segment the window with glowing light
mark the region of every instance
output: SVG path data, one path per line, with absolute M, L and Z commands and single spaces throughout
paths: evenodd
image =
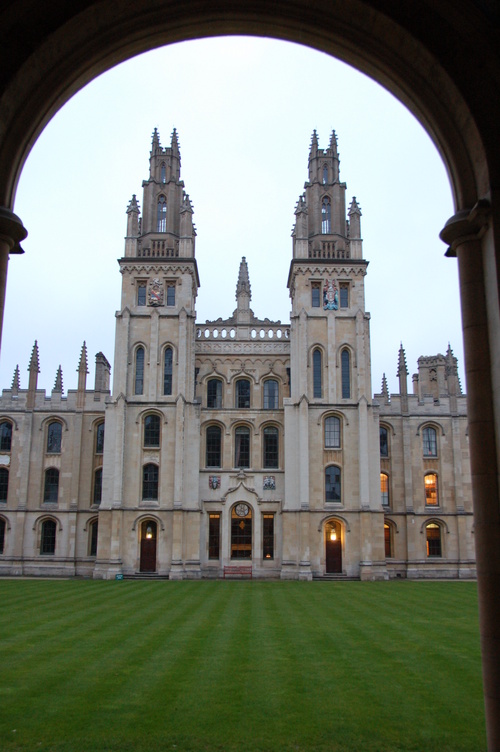
M 381 499 L 381 503 L 385 506 L 389 506 L 389 476 L 385 473 L 380 473 L 380 479 Z
M 437 475 L 433 473 L 426 474 L 424 479 L 425 495 L 425 502 L 427 506 L 437 506 L 439 502 L 438 501 L 438 482 Z
M 426 552 L 428 557 L 442 557 L 441 532 L 441 527 L 435 523 L 430 523 L 425 527 L 426 535 Z
M 263 558 L 266 560 L 270 560 L 274 559 L 274 514 L 268 513 L 263 513 Z

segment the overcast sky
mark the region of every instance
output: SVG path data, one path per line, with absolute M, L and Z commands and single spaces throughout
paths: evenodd
M 46 127 L 28 158 L 18 189 L 15 210 L 29 231 L 24 254 L 10 259 L 0 373 L 0 387 L 9 388 L 16 363 L 20 366 L 22 388 L 27 388 L 27 368 L 34 340 L 39 342 L 41 370 L 38 387 L 52 390 L 58 365 L 62 364 L 64 389 L 76 388 L 76 370 L 83 339 L 89 347 L 89 388 L 93 388 L 95 352 L 102 351 L 113 365 L 115 313 L 119 306 L 121 280 L 116 259 L 123 255 L 127 205 L 134 192 L 142 205 L 142 180 L 147 178 L 152 129 L 158 127 L 162 145 L 168 147 L 173 126 L 177 128 L 181 152 L 181 176 L 192 201 L 197 235 L 196 253 L 201 283 L 197 303 L 197 321 L 230 316 L 235 307 L 235 289 L 240 258 L 247 257 L 252 291 L 251 306 L 257 316 L 289 322 L 290 302 L 286 285 L 292 250 L 291 236 L 295 205 L 307 177 L 308 154 L 312 130 L 317 129 L 320 147 L 327 148 L 332 128 L 337 132 L 342 180 L 347 183 L 347 206 L 355 195 L 361 207 L 364 257 L 370 262 L 366 279 L 366 310 L 371 313 L 372 390 L 379 393 L 383 371 L 387 375 L 390 391 L 397 392 L 396 366 L 400 341 L 406 348 L 410 384 L 419 356 L 445 352 L 449 341 L 458 359 L 465 392 L 456 259 L 444 259 L 445 246 L 437 236 L 453 209 L 448 177 L 435 147 L 413 116 L 390 94 L 363 75 L 328 56 L 298 45 L 264 39 L 229 37 L 176 44 L 142 55 L 105 73 L 73 97 Z

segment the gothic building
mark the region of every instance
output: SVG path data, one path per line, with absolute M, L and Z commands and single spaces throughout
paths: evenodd
M 368 579 L 474 577 L 475 567 L 466 406 L 453 353 L 420 358 L 411 393 L 403 347 L 398 360 L 399 394 L 389 394 L 385 377 L 380 394 L 371 395 L 369 314 L 365 310 L 364 288 L 368 262 L 364 259 L 359 206 L 354 197 L 346 210 L 346 184 L 340 181 L 336 133 L 322 150 L 314 132 L 310 149 L 308 179 L 296 207 L 292 254 L 288 277 L 291 305 L 290 325 L 256 317 L 250 306 L 251 292 L 247 262 L 242 259 L 236 289 L 236 307 L 231 318 L 196 324 L 195 302 L 199 285 L 192 207 L 180 176 L 180 155 L 176 131 L 166 149 L 154 130 L 147 181 L 143 183 L 142 216 L 135 194 L 128 205 L 124 255 L 119 261 L 123 290 L 117 318 L 112 391 L 110 387 L 110 365 L 102 353 L 97 354 L 94 390 L 87 389 L 87 351 L 84 343 L 78 369 L 78 388 L 64 395 L 60 369 L 50 396 L 37 388 L 39 366 L 36 342 L 30 359 L 28 389 L 21 388 L 19 369 L 0 399 L 0 574 L 106 577 L 142 575 L 174 578 L 216 578 L 243 572 L 260 578 L 305 579 L 328 576 Z

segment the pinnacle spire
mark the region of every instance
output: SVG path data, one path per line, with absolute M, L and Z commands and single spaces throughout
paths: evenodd
M 397 376 L 403 374 L 407 376 L 409 372 L 408 372 L 406 360 L 406 353 L 401 342 L 398 357 L 398 365 Z
M 384 397 L 386 402 L 390 401 L 389 400 L 389 394 L 387 378 L 385 373 L 383 373 L 381 391 L 381 393 Z
M 13 377 L 11 388 L 12 391 L 17 392 L 18 392 L 21 387 L 20 380 L 20 374 L 19 365 L 16 365 L 16 366 Z
M 28 371 L 34 372 L 38 374 L 40 372 L 39 365 L 39 352 L 38 347 L 37 340 L 35 340 L 33 347 L 29 364 Z
M 251 298 L 251 290 L 249 278 L 248 266 L 245 257 L 243 257 L 240 263 L 238 279 L 236 291 L 236 299 L 238 300 L 242 294 L 246 294 L 249 301 Z
M 155 126 L 152 136 L 152 150 L 156 149 L 155 148 L 155 147 L 159 148 L 160 146 L 160 142 L 158 129 Z
M 87 350 L 86 343 L 84 340 L 81 350 L 80 358 L 78 367 L 77 372 L 81 373 L 88 374 L 88 365 Z
M 334 129 L 332 129 L 332 132 L 330 137 L 329 148 L 332 152 L 332 154 L 336 157 L 338 157 L 338 145 L 336 133 Z
M 62 394 L 63 392 L 63 382 L 62 369 L 60 364 L 59 366 L 56 375 L 54 387 L 52 391 L 58 393 Z
M 180 152 L 179 144 L 178 139 L 178 135 L 175 127 L 173 128 L 171 139 L 171 146 L 173 153 L 178 155 Z
M 348 212 L 350 216 L 354 214 L 357 214 L 361 216 L 362 213 L 359 205 L 357 201 L 355 196 L 353 196 Z
M 140 211 L 137 199 L 136 194 L 133 194 L 126 211 L 127 214 L 135 213 L 139 214 L 141 212 Z
M 318 141 L 317 132 L 314 128 L 313 133 L 311 139 L 310 153 L 310 157 L 313 153 L 317 153 L 318 147 Z

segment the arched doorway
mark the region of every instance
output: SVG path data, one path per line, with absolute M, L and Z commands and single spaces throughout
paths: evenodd
M 141 525 L 140 554 L 140 572 L 156 572 L 156 560 L 157 538 L 157 523 L 152 520 L 144 520 Z
M 342 544 L 341 527 L 340 523 L 335 520 L 329 520 L 325 526 L 325 570 L 327 574 L 338 574 L 342 573 Z
M 239 502 L 233 506 L 231 513 L 231 559 L 252 559 L 252 539 L 253 527 L 252 510 L 250 506 L 243 502 Z

